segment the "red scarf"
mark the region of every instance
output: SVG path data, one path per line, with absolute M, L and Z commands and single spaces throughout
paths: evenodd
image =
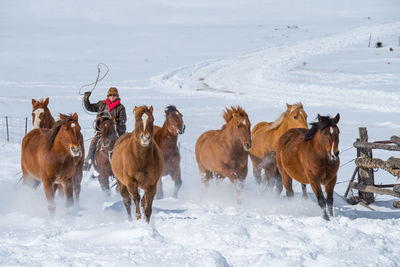
M 107 97 L 106 102 L 109 108 L 109 112 L 111 112 L 112 108 L 113 109 L 120 104 L 120 99 L 118 99 L 112 103 L 110 102 L 108 98 Z

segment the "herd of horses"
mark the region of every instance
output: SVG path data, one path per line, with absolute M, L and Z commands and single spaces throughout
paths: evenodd
M 301 103 L 292 105 L 287 105 L 287 110 L 273 122 L 261 122 L 252 127 L 246 111 L 241 106 L 232 106 L 224 110 L 223 117 L 226 123 L 219 129 L 206 131 L 198 138 L 195 147 L 195 156 L 202 179 L 206 187 L 211 178 L 222 179 L 227 177 L 234 186 L 238 203 L 248 169 L 248 156 L 251 160 L 254 176 L 258 184 L 265 184 L 268 190 L 280 194 L 284 186 L 288 197 L 293 197 L 292 178 L 302 183 L 303 197 L 307 199 L 306 184 L 310 185 L 322 210 L 323 218 L 327 220 L 333 215 L 333 190 L 336 183 L 339 164 L 339 130 L 337 125 L 340 118 L 338 113 L 334 118 L 318 115 L 318 120 L 308 128 L 307 115 Z M 181 159 L 178 144 L 178 136 L 186 131 L 183 116 L 175 106 L 170 105 L 165 108 L 165 121 L 162 127 L 154 125 L 153 107 L 144 106 L 134 107 L 134 130 L 121 136 L 117 134 L 115 118 L 108 116 L 99 116 L 96 121 L 96 126 L 101 136 L 97 149 L 93 166 L 97 172 L 101 189 L 106 192 L 110 191 L 109 178 L 114 176 L 129 218 L 131 220 L 131 200 L 135 203 L 136 218 L 140 220 L 142 206 L 146 222 L 150 221 L 153 198 L 163 198 L 162 182 L 161 177 L 169 175 L 175 183 L 173 195 L 176 198 L 182 184 L 180 163 Z M 65 196 L 67 208 L 79 199 L 85 152 L 77 114 L 68 115 L 60 114 L 59 120 L 55 121 L 48 108 L 49 98 L 37 101 L 32 99 L 32 119 L 33 129 L 25 135 L 22 142 L 21 163 L 23 183 L 37 187 L 42 181 L 50 214 L 54 214 L 55 210 L 54 196 L 56 191 Z M 326 199 L 322 191 L 321 185 L 325 187 Z M 140 198 L 139 188 L 145 192 Z

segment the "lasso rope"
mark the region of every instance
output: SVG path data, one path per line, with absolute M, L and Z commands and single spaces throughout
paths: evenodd
M 102 63 L 98 63 L 97 67 L 98 71 L 96 79 L 96 81 L 92 83 L 81 86 L 78 93 L 80 94 L 78 95 L 85 95 L 80 91 L 85 87 L 87 87 L 93 85 L 93 88 L 90 90 L 88 90 L 92 93 L 98 83 L 99 82 L 105 78 L 109 71 L 109 67 L 106 64 Z M 99 79 L 101 70 L 100 66 L 103 65 L 107 68 L 107 70 L 104 75 L 100 78 Z M 84 100 L 82 97 L 82 107 L 83 109 L 86 113 L 91 115 L 91 113 L 90 113 L 85 109 L 84 104 Z
M 92 92 L 95 88 L 96 86 L 99 81 L 103 80 L 108 73 L 109 72 L 109 68 L 106 64 L 102 63 L 98 63 L 97 67 L 98 71 L 97 78 L 96 76 L 96 81 L 92 83 L 88 84 L 86 84 L 80 87 L 79 92 L 80 95 L 84 95 L 85 94 L 81 93 L 82 88 L 87 87 L 93 85 L 93 88 L 89 91 Z M 100 67 L 100 65 L 104 65 L 107 69 L 106 73 L 99 79 L 101 70 Z

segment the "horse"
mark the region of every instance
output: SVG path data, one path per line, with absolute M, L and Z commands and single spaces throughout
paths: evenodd
M 134 202 L 136 207 L 136 219 L 140 220 L 141 216 L 139 204 L 140 198 L 138 187 L 144 190 L 144 195 L 141 202 L 142 208 L 144 209 L 145 219 L 149 224 L 152 211 L 152 203 L 156 193 L 158 180 L 160 179 L 163 169 L 163 156 L 161 150 L 153 139 L 154 121 L 153 114 L 153 107 L 142 106 L 138 107 L 135 106 L 134 110 L 135 124 L 135 130 L 131 133 L 126 133 L 119 138 L 114 146 L 114 150 L 111 162 L 112 170 L 114 174 L 128 215 L 128 219 L 132 221 L 131 212 L 131 198 Z
M 162 176 L 170 175 L 175 184 L 173 196 L 176 198 L 179 190 L 182 184 L 181 176 L 180 159 L 181 161 L 179 149 L 177 145 L 178 135 L 183 134 L 185 130 L 185 126 L 182 118 L 183 116 L 176 108 L 175 106 L 171 105 L 166 107 L 164 111 L 166 116 L 165 122 L 162 127 L 154 125 L 154 139 L 157 144 L 162 151 L 164 160 L 164 167 L 163 171 Z M 162 179 L 160 178 L 158 183 L 157 188 L 156 198 L 159 199 L 163 198 L 163 192 Z
M 258 184 L 259 183 L 266 183 L 268 190 L 273 190 L 274 186 L 277 193 L 280 194 L 282 191 L 281 177 L 276 166 L 276 149 L 279 138 L 288 130 L 292 128 L 303 128 L 308 129 L 307 122 L 307 114 L 304 110 L 301 102 L 291 105 L 287 104 L 287 110 L 280 115 L 274 122 L 261 122 L 255 125 L 251 132 L 252 142 L 252 147 L 250 150 L 250 158 L 252 162 L 253 170 L 253 174 Z M 303 197 L 307 198 L 306 190 L 306 186 L 302 184 L 303 193 Z M 264 170 L 264 176 L 262 176 L 262 170 Z
M 114 145 L 119 136 L 116 127 L 116 123 L 115 118 L 107 116 L 100 116 L 97 120 L 100 138 L 98 142 L 97 149 L 95 154 L 93 166 L 95 170 L 99 173 L 98 179 L 102 190 L 103 191 L 109 194 L 110 187 L 109 184 L 109 177 L 114 175 L 111 168 L 111 156 L 113 151 Z
M 278 168 L 282 176 L 282 181 L 286 191 L 286 195 L 290 197 L 293 196 L 292 179 L 296 180 L 303 184 L 310 184 L 313 191 L 323 212 L 323 218 L 329 221 L 329 216 L 333 216 L 333 193 L 337 178 L 337 173 L 340 163 L 338 146 L 339 142 L 339 128 L 337 127 L 340 117 L 338 113 L 333 119 L 328 116 L 320 116 L 318 113 L 318 122 L 311 123 L 311 129 L 297 128 L 292 129 L 283 134 L 279 140 L 277 146 L 276 157 Z M 327 197 L 326 200 L 321 189 L 321 184 L 325 186 Z M 326 207 L 329 214 L 327 214 Z
M 55 125 L 55 121 L 48 108 L 49 99 L 48 96 L 45 100 L 41 99 L 42 100 L 37 101 L 34 99 L 32 99 L 32 108 L 33 106 L 32 115 L 32 121 L 33 129 L 38 128 L 51 128 Z
M 226 122 L 220 130 L 210 130 L 203 133 L 197 140 L 195 148 L 196 159 L 202 178 L 203 183 L 208 187 L 208 181 L 214 177 L 221 179 L 227 177 L 234 186 L 238 203 L 240 200 L 240 192 L 243 187 L 243 183 L 247 175 L 248 169 L 248 152 L 252 145 L 250 130 L 251 124 L 247 114 L 244 109 L 239 106 L 226 108 L 222 116 Z
M 83 139 L 78 121 L 78 116 L 75 112 L 73 115 L 66 115 L 60 114 L 60 118 L 51 129 L 42 128 L 37 128 L 32 130 L 23 137 L 22 144 L 21 158 L 22 178 L 24 184 L 32 184 L 36 188 L 42 180 L 44 190 L 48 203 L 48 209 L 50 214 L 55 214 L 54 194 L 60 184 L 63 186 L 66 197 L 66 206 L 69 207 L 74 204 L 73 193 L 74 191 L 76 199 L 79 202 L 80 184 L 82 178 L 83 156 L 84 154 Z

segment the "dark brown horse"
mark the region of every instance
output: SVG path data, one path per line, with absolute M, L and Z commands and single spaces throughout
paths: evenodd
M 195 150 L 197 163 L 202 176 L 203 182 L 207 185 L 209 180 L 214 176 L 217 178 L 223 178 L 227 177 L 235 186 L 237 200 L 240 201 L 240 192 L 243 187 L 243 182 L 247 175 L 248 169 L 248 157 L 251 146 L 251 140 L 250 129 L 251 125 L 247 113 L 239 106 L 225 109 L 223 116 L 226 122 L 220 130 L 209 130 L 202 134 L 197 140 Z
M 177 110 L 175 106 L 171 105 L 166 107 L 165 112 L 166 118 L 164 123 L 162 127 L 154 126 L 154 139 L 162 151 L 164 160 L 164 167 L 163 171 L 162 176 L 170 175 L 175 184 L 173 196 L 176 198 L 179 190 L 182 184 L 181 176 L 180 159 L 180 154 L 179 149 L 177 145 L 178 135 L 184 133 L 185 127 L 182 117 L 183 117 L 181 113 Z M 158 199 L 163 198 L 163 191 L 162 180 L 160 177 L 157 187 L 157 191 L 156 198 Z
M 108 194 L 110 189 L 109 182 L 109 177 L 113 175 L 111 164 L 111 156 L 113 151 L 114 145 L 118 138 L 118 133 L 116 127 L 116 123 L 115 118 L 106 116 L 100 116 L 97 120 L 100 138 L 98 142 L 94 163 L 93 165 L 95 170 L 99 173 L 98 179 L 102 190 Z
M 62 185 L 65 191 L 66 199 L 66 204 L 69 208 L 74 202 L 73 195 L 73 190 L 77 201 L 79 198 L 80 188 L 80 184 L 82 177 L 83 157 L 84 153 L 83 148 L 83 138 L 80 132 L 80 127 L 78 121 L 78 116 L 75 112 L 72 116 L 68 116 L 60 114 L 60 118 L 51 129 L 34 129 L 27 134 L 22 140 L 21 163 L 24 184 L 32 184 L 36 186 L 42 181 L 46 197 L 48 201 L 48 209 L 51 214 L 55 213 L 54 193 L 58 185 Z
M 157 190 L 157 184 L 163 170 L 163 157 L 162 152 L 156 143 L 153 139 L 153 125 L 154 121 L 153 114 L 153 107 L 142 106 L 134 108 L 135 128 L 132 133 L 127 133 L 120 137 L 115 144 L 113 155 L 111 162 L 112 169 L 117 181 L 118 186 L 128 214 L 129 219 L 131 219 L 131 198 L 134 202 L 136 207 L 136 218 L 141 219 L 140 205 L 140 195 L 138 189 L 139 187 L 144 190 L 144 195 L 141 202 L 144 212 L 146 221 L 149 222 L 152 211 L 152 203 Z
M 307 123 L 307 115 L 303 108 L 302 102 L 291 105 L 287 104 L 287 110 L 280 115 L 274 122 L 261 122 L 255 125 L 251 131 L 252 143 L 252 147 L 250 151 L 250 158 L 252 162 L 254 176 L 258 183 L 265 182 L 269 190 L 272 190 L 276 185 L 276 191 L 279 195 L 282 190 L 282 181 L 276 165 L 276 149 L 279 138 L 288 130 L 292 128 L 308 128 Z M 303 187 L 304 196 L 306 196 L 305 185 Z M 262 176 L 262 169 L 264 172 L 264 176 Z
M 32 115 L 32 121 L 33 129 L 38 128 L 51 128 L 55 125 L 55 121 L 48 108 L 49 99 L 48 96 L 45 100 L 41 99 L 42 100 L 37 101 L 34 99 L 32 99 L 32 108 L 33 106 Z
M 318 122 L 311 123 L 311 129 L 309 130 L 302 128 L 295 128 L 288 131 L 282 135 L 278 142 L 277 151 L 277 162 L 279 170 L 282 176 L 282 181 L 285 188 L 287 196 L 293 196 L 292 182 L 292 178 L 303 184 L 310 184 L 313 191 L 318 201 L 319 206 L 323 209 L 323 215 L 324 219 L 329 220 L 329 216 L 333 216 L 333 193 L 337 178 L 337 172 L 340 164 L 338 147 L 339 141 L 339 131 L 337 124 L 340 118 L 339 113 L 333 119 L 328 116 L 322 116 L 318 115 Z M 327 196 L 326 200 L 321 189 L 321 184 L 325 186 Z M 329 215 L 327 214 L 326 205 Z

